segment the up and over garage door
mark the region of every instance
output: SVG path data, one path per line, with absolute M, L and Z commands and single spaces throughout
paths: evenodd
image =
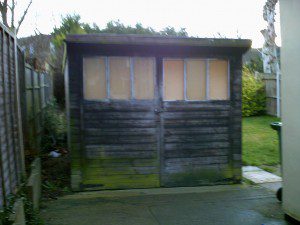
M 126 57 L 95 56 L 91 57 L 83 57 L 83 120 L 84 140 L 82 166 L 82 184 L 84 189 L 107 189 L 140 188 L 164 186 L 195 185 L 205 183 L 205 168 L 216 166 L 220 170 L 228 164 L 228 157 L 229 145 L 228 141 L 229 95 L 229 64 L 227 60 L 221 59 L 186 58 L 166 58 L 160 59 L 153 57 Z

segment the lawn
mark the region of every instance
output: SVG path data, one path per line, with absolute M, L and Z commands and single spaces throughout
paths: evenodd
M 268 166 L 277 165 L 279 162 L 279 156 L 278 141 L 277 132 L 270 128 L 270 123 L 275 121 L 279 121 L 279 119 L 275 117 L 269 116 L 260 116 L 256 117 L 249 117 L 243 118 L 242 125 L 242 136 L 243 154 L 242 152 L 243 158 L 243 164 L 247 165 L 260 166 Z

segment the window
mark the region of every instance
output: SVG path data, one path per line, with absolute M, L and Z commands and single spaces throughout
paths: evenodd
M 210 94 L 209 92 L 210 99 L 214 99 L 221 100 L 228 99 L 228 62 L 225 60 L 211 60 L 210 63 L 210 67 L 209 71 L 210 71 L 209 75 L 210 83 L 210 88 L 209 86 Z
M 134 61 L 134 97 L 137 99 L 153 99 L 154 97 L 154 66 L 155 64 L 153 59 L 145 58 L 135 58 Z
M 130 76 L 130 61 L 129 57 L 120 57 L 116 58 L 112 57 L 113 58 L 109 58 L 110 84 L 110 97 L 113 99 L 130 99 L 131 94 L 130 87 L 131 83 Z
M 89 57 L 83 59 L 83 64 L 84 86 L 84 98 L 89 100 L 104 99 L 106 98 L 106 81 L 105 62 L 105 58 L 103 57 Z
M 184 65 L 183 60 L 165 60 L 164 63 L 164 99 L 167 100 L 183 100 L 184 98 Z
M 110 99 L 127 100 L 134 99 L 141 100 L 154 99 L 154 84 L 155 62 L 154 58 L 124 57 L 85 57 L 83 60 L 83 69 L 84 91 L 84 98 L 88 100 L 99 100 Z
M 164 94 L 163 99 L 168 101 L 181 100 L 190 100 L 194 101 L 207 100 L 226 100 L 229 98 L 228 60 L 206 59 L 165 59 L 163 63 L 164 77 Z
M 205 100 L 206 98 L 206 60 L 192 59 L 190 60 L 186 60 L 186 91 L 187 99 L 190 100 Z

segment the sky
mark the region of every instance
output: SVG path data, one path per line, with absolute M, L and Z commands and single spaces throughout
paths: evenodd
M 35 31 L 47 34 L 51 33 L 54 27 L 59 25 L 61 21 L 61 17 L 67 14 L 77 13 L 82 17 L 82 22 L 95 23 L 101 28 L 105 27 L 106 23 L 112 20 L 119 20 L 126 25 L 130 25 L 134 26 L 137 22 L 141 23 L 145 26 L 151 26 L 156 30 L 160 30 L 165 27 L 172 26 L 178 29 L 185 28 L 189 35 L 201 37 L 218 37 L 220 33 L 222 37 L 233 38 L 243 38 L 252 39 L 253 42 L 252 47 L 262 47 L 264 40 L 259 30 L 265 29 L 267 25 L 262 16 L 264 4 L 266 0 L 185 0 L 183 1 L 177 0 L 96 0 L 34 0 L 21 27 L 18 36 L 22 37 L 34 35 Z M 281 46 L 280 33 L 280 22 L 279 7 L 277 3 L 275 28 L 277 35 L 277 44 Z M 20 16 L 29 0 L 18 0 L 16 16 Z

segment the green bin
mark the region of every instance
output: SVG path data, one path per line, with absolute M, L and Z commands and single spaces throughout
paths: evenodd
M 270 125 L 272 129 L 276 130 L 278 135 L 279 144 L 280 158 L 280 164 L 282 164 L 282 149 L 281 136 L 281 132 L 282 122 L 272 122 Z
M 276 130 L 278 135 L 279 145 L 280 164 L 281 166 L 281 175 L 282 173 L 282 141 L 281 132 L 282 122 L 272 122 L 270 125 L 272 129 Z M 277 192 L 277 194 L 276 194 L 279 201 L 283 200 L 282 199 L 282 188 L 280 188 Z

